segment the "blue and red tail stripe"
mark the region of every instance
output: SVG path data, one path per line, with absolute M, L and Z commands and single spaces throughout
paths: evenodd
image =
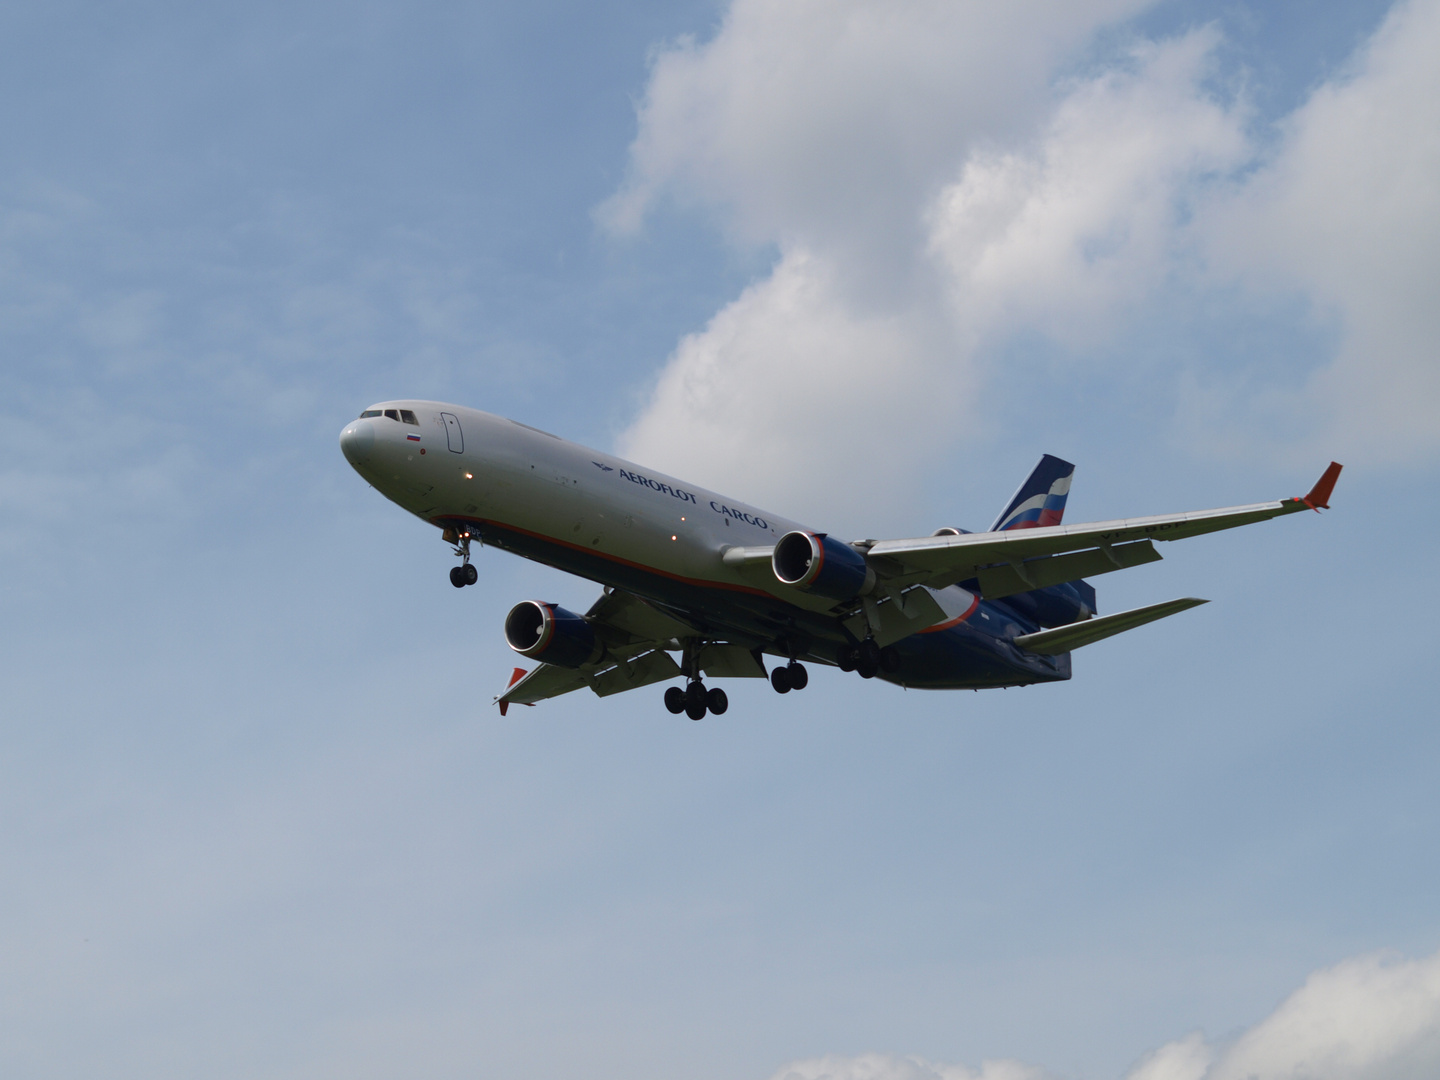
M 997 518 L 990 531 L 1004 531 L 1057 525 L 1061 523 L 1075 468 L 1073 464 L 1046 453 Z

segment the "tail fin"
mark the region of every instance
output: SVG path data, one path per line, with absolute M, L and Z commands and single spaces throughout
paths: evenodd
M 990 531 L 1000 531 L 1056 525 L 1060 524 L 1075 468 L 1073 464 L 1046 453 L 1027 479 L 1019 488 L 1005 509 L 996 520 Z

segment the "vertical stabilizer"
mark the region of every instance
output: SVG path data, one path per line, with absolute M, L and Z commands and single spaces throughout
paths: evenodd
M 1075 465 L 1046 453 L 992 525 L 990 532 L 1057 525 L 1061 523 L 1066 501 L 1075 469 Z

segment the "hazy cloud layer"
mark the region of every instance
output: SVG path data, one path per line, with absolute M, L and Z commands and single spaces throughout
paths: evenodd
M 820 482 L 815 507 L 837 504 L 856 483 L 904 499 L 897 468 L 1003 421 L 984 395 L 999 361 L 1036 365 L 1035 376 L 1104 382 L 1151 360 L 1124 346 L 1124 334 L 1164 302 L 1196 311 L 1239 283 L 1247 304 L 1291 312 L 1296 338 L 1334 324 L 1334 352 L 1288 369 L 1263 357 L 1237 376 L 1224 346 L 1192 368 L 1167 372 L 1173 411 L 1243 442 L 1264 442 L 1279 416 L 1292 443 L 1309 435 L 1332 453 L 1390 461 L 1440 446 L 1431 417 L 1440 399 L 1433 349 L 1437 317 L 1426 300 L 1440 280 L 1438 71 L 1424 59 L 1440 48 L 1440 3 L 1400 5 L 1343 76 L 1320 87 L 1271 140 L 1258 133 L 1241 95 L 1216 96 L 1213 57 L 1222 36 L 1213 26 L 1160 42 L 1142 40 L 1098 69 L 1053 87 L 1055 73 L 1093 33 L 1139 5 L 1029 6 L 780 4 L 738 0 L 711 42 L 682 41 L 658 53 L 641 111 L 630 182 L 601 211 L 614 229 L 638 228 L 646 208 L 662 197 L 715 209 L 738 239 L 777 246 L 776 267 L 679 344 L 621 449 L 632 457 L 763 501 L 784 499 L 797 476 Z
M 1315 973 L 1271 1015 L 1230 1043 L 1212 1043 L 1197 1033 L 1168 1044 L 1143 1058 L 1126 1076 L 1126 1080 L 1417 1080 L 1440 1075 L 1440 956 L 1403 961 L 1380 955 L 1361 956 Z M 856 1057 L 829 1056 L 790 1063 L 775 1073 L 771 1080 L 1039 1080 L 1053 1074 L 1013 1061 L 987 1062 L 977 1070 L 910 1057 L 869 1054 Z

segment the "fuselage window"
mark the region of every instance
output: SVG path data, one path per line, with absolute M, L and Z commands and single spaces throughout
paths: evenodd
M 394 409 L 384 409 L 384 415 L 388 418 L 398 422 L 399 418 L 398 411 Z
M 404 409 L 399 410 L 401 419 L 404 423 L 418 426 L 418 419 L 413 411 Z
M 364 410 L 360 416 L 360 418 L 367 418 L 378 417 L 382 415 L 381 410 Z

